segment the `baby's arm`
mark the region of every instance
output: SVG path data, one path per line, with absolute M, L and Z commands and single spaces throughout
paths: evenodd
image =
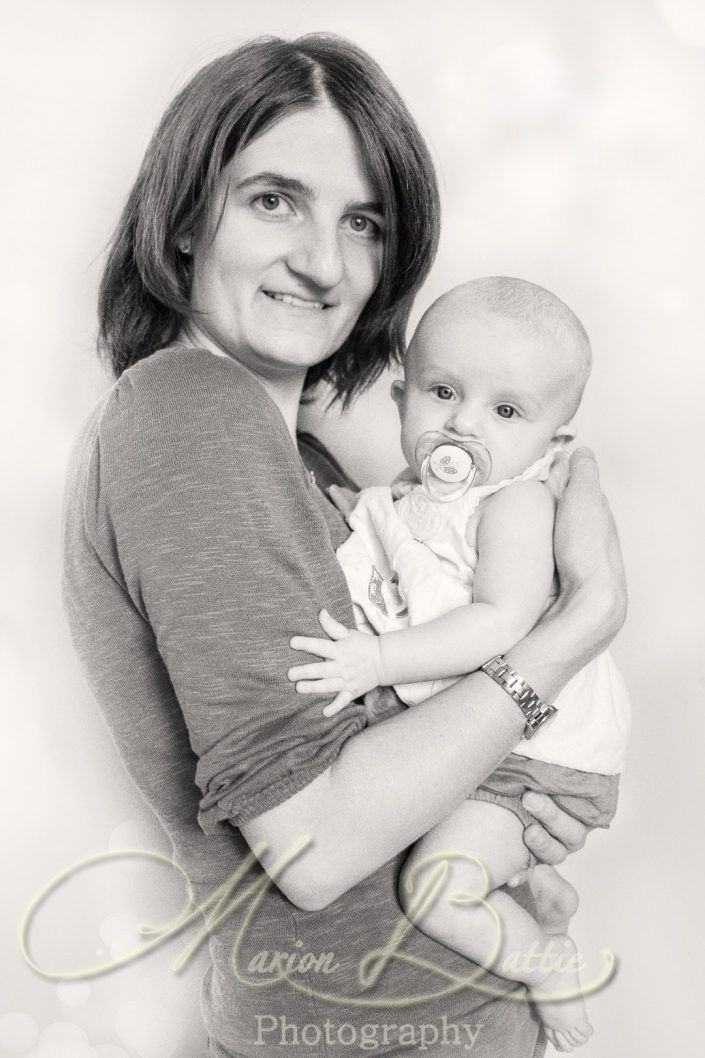
M 504 652 L 526 635 L 539 618 L 548 596 L 553 572 L 552 532 L 554 511 L 552 498 L 545 486 L 537 482 L 519 482 L 490 497 L 482 507 L 477 533 L 478 564 L 473 588 L 474 602 L 419 625 L 374 637 L 344 628 L 324 613 L 321 623 L 330 640 L 295 637 L 291 645 L 327 660 L 295 667 L 288 673 L 301 693 L 332 693 L 337 696 L 325 712 L 335 711 L 375 686 L 409 683 L 460 675 L 474 670 L 495 654 Z
M 553 572 L 552 534 L 554 511 L 553 499 L 545 486 L 538 482 L 518 482 L 491 496 L 481 508 L 477 533 L 478 563 L 474 579 L 472 604 L 458 607 L 430 621 L 400 631 L 390 632 L 379 637 L 382 669 L 387 684 L 409 683 L 462 675 L 476 669 L 490 658 L 509 649 L 529 632 L 544 609 L 550 589 Z

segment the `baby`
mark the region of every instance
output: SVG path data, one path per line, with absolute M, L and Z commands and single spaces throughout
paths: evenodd
M 441 297 L 424 315 L 405 356 L 405 382 L 394 381 L 391 392 L 401 414 L 401 443 L 408 467 L 391 488 L 364 489 L 349 520 L 353 533 L 337 553 L 351 591 L 359 631 L 347 631 L 324 612 L 320 622 L 329 639 L 294 638 L 292 646 L 328 660 L 294 668 L 288 674 L 302 693 L 335 693 L 328 716 L 376 686 L 394 685 L 402 699 L 412 705 L 508 650 L 530 631 L 547 605 L 554 573 L 552 543 L 554 504 L 545 482 L 555 453 L 575 435 L 570 425 L 592 366 L 589 341 L 580 321 L 555 295 L 523 280 L 491 277 L 464 284 Z M 584 1043 L 592 1032 L 579 991 L 579 957 L 570 937 L 549 934 L 501 887 L 530 862 L 522 831 L 533 820 L 520 801 L 525 790 L 539 791 L 589 827 L 607 827 L 614 815 L 629 723 L 629 706 L 622 680 L 607 653 L 577 674 L 554 704 L 558 712 L 529 741 L 524 740 L 469 799 L 415 845 L 401 874 L 401 904 L 419 929 L 503 977 L 526 985 L 537 1005 L 551 1043 L 563 1052 Z M 420 908 L 417 883 L 445 861 L 447 896 Z M 487 667 L 501 674 L 501 660 Z

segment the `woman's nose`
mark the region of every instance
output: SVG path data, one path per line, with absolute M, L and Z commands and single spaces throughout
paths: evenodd
M 339 240 L 338 226 L 312 219 L 298 230 L 296 242 L 288 256 L 289 268 L 319 288 L 331 289 L 341 282 L 344 274 L 344 261 Z

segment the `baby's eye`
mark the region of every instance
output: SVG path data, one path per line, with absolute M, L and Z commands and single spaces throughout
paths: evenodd
M 434 387 L 434 394 L 441 400 L 447 401 L 448 400 L 452 400 L 454 396 L 454 392 L 451 387 L 444 385 L 441 385 Z
M 499 417 L 505 419 L 510 419 L 516 416 L 517 413 L 515 408 L 507 404 L 500 404 L 496 410 Z

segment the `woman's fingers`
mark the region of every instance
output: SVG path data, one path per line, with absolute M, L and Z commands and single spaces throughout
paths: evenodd
M 551 835 L 561 843 L 570 854 L 584 847 L 588 834 L 588 829 L 584 824 L 560 808 L 549 796 L 537 793 L 532 791 L 525 794 L 522 799 L 523 804 Z
M 527 827 L 524 833 L 525 843 L 541 862 L 554 865 L 561 863 L 568 854 L 583 847 L 587 834 L 587 828 L 581 823 L 561 810 L 549 797 L 530 791 L 523 796 L 522 804 L 536 818 L 537 822 Z
M 575 449 L 570 458 L 570 474 L 575 476 L 579 475 L 591 480 L 595 484 L 599 486 L 599 468 L 593 451 L 586 446 L 582 446 Z
M 328 494 L 337 508 L 343 515 L 347 519 L 354 509 L 358 499 L 358 494 L 352 490 L 347 488 L 335 485 L 331 485 L 327 490 Z
M 540 862 L 551 865 L 557 865 L 563 862 L 568 854 L 566 848 L 546 831 L 537 822 L 524 830 L 524 841 L 527 846 Z
M 330 704 L 323 709 L 323 714 L 329 717 L 336 714 L 352 702 L 353 698 L 352 693 L 345 691 L 341 691 Z
M 569 455 L 564 450 L 556 453 L 552 461 L 548 477 L 546 484 L 555 499 L 559 500 L 565 489 L 569 475 Z
M 557 506 L 554 534 L 554 546 L 556 562 L 561 587 L 574 589 L 586 586 L 597 593 L 595 597 L 608 600 L 610 619 L 605 630 L 606 643 L 613 636 L 623 621 L 626 605 L 625 579 L 618 537 L 612 513 L 600 486 L 598 468 L 593 455 L 588 449 L 580 448 L 571 456 L 569 480 Z

